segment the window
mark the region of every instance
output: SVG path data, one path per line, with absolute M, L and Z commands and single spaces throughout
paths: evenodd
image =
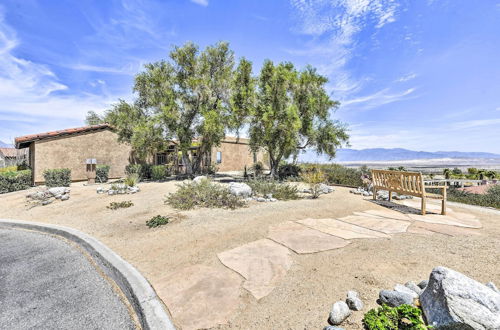
M 222 162 L 222 154 L 219 150 L 216 155 L 216 163 L 219 164 Z
M 163 165 L 167 163 L 167 158 L 165 153 L 157 153 L 156 156 L 156 165 Z

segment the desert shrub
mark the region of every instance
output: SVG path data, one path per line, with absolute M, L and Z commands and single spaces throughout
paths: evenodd
M 422 319 L 421 310 L 413 306 L 404 304 L 397 307 L 391 307 L 384 305 L 376 309 L 372 309 L 365 314 L 363 319 L 363 323 L 366 329 L 371 330 L 396 330 L 400 329 L 423 330 L 428 329 Z
M 217 208 L 223 208 L 234 209 L 245 205 L 244 201 L 239 197 L 232 195 L 228 187 L 218 184 L 212 183 L 210 180 L 206 179 L 199 182 L 191 182 L 180 184 L 177 191 L 168 195 L 165 200 L 165 203 L 177 209 L 184 210 L 192 209 L 196 207 Z
M 128 175 L 127 176 L 124 180 L 124 184 L 129 187 L 135 187 L 140 181 L 140 177 L 138 173 L 132 173 Z
M 155 181 L 162 181 L 168 178 L 169 176 L 169 171 L 167 166 L 163 165 L 156 165 L 151 167 L 151 179 Z
M 363 173 L 360 169 L 348 168 L 338 164 L 301 164 L 301 170 L 303 171 L 319 170 L 323 171 L 326 177 L 326 181 L 330 184 L 335 184 L 351 186 L 358 187 L 363 185 L 362 177 Z
M 115 210 L 121 208 L 126 208 L 130 207 L 134 205 L 133 202 L 129 201 L 123 201 L 121 202 L 111 202 L 107 207 L 108 209 Z
M 97 181 L 101 183 L 104 183 L 108 181 L 109 175 L 110 166 L 108 165 L 97 165 L 96 169 L 96 173 Z
M 448 190 L 447 195 L 447 199 L 450 201 L 473 205 L 496 208 L 500 210 L 500 185 L 491 185 L 485 194 L 475 194 L 467 192 L 452 188 Z M 429 193 L 433 191 L 432 189 L 428 189 Z
M 27 189 L 31 186 L 31 170 L 23 170 L 21 171 L 14 171 L 4 172 L 0 173 L 0 194 L 15 191 Z
M 17 166 L 10 166 L 6 167 L 0 168 L 0 173 L 11 172 L 15 172 L 19 169 L 18 168 Z
M 43 174 L 45 181 L 45 185 L 48 187 L 69 187 L 71 183 L 71 170 L 66 168 L 62 168 L 64 169 L 48 169 L 43 172 Z
M 301 174 L 301 177 L 304 182 L 308 184 L 311 191 L 312 197 L 313 198 L 315 199 L 319 197 L 321 193 L 321 184 L 322 184 L 326 181 L 326 177 L 323 171 L 319 170 L 314 170 L 312 171 L 305 171 L 305 172 Z
M 146 225 L 150 228 L 153 228 L 161 226 L 169 223 L 170 219 L 167 217 L 159 215 L 158 215 L 146 221 Z
M 152 171 L 152 165 L 148 164 L 129 164 L 128 166 L 127 164 L 125 171 L 127 175 L 134 174 L 138 174 L 140 180 L 147 180 L 151 179 Z
M 299 199 L 298 191 L 297 186 L 286 183 L 282 183 L 278 181 L 272 180 L 261 180 L 255 179 L 247 182 L 247 184 L 251 187 L 254 194 L 262 196 L 272 195 L 272 197 L 281 200 L 292 200 Z
M 278 171 L 278 175 L 280 179 L 280 180 L 284 180 L 292 178 L 297 178 L 300 176 L 301 170 L 300 166 L 299 166 L 295 164 L 283 164 L 279 166 Z
M 257 161 L 259 162 L 255 162 L 250 168 L 251 172 L 252 172 L 254 177 L 259 177 L 263 175 L 264 171 L 264 167 L 262 163 L 263 162 Z

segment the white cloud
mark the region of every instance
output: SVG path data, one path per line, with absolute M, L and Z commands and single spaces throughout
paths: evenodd
M 344 107 L 356 106 L 356 109 L 361 110 L 365 110 L 375 108 L 387 104 L 403 100 L 408 98 L 410 94 L 414 93 L 417 88 L 410 88 L 404 91 L 397 93 L 390 93 L 389 89 L 387 88 L 372 94 L 358 97 L 346 100 L 341 102 L 341 106 Z
M 403 76 L 396 80 L 398 82 L 405 82 L 416 78 L 417 76 L 418 75 L 414 73 L 410 73 L 408 74 Z
M 204 7 L 208 6 L 209 3 L 208 0 L 189 0 L 192 2 L 202 6 L 206 6 Z
M 463 121 L 457 122 L 450 124 L 450 128 L 456 130 L 469 129 L 487 126 L 498 125 L 500 125 L 500 118 L 494 118 L 492 119 L 483 119 L 473 120 Z

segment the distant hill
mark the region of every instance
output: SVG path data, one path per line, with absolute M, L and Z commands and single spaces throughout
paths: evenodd
M 469 152 L 447 151 L 428 152 L 422 151 L 416 151 L 400 148 L 387 149 L 385 148 L 373 148 L 371 149 L 363 149 L 359 150 L 353 149 L 339 149 L 335 158 L 333 161 L 338 162 L 380 161 L 416 160 L 423 159 L 459 158 L 462 159 L 500 159 L 500 154 L 496 154 L 483 152 Z M 315 152 L 311 151 L 307 151 L 299 157 L 301 162 L 323 162 L 327 161 L 327 157 L 321 156 L 317 156 Z
M 0 141 L 0 147 L 5 148 L 12 148 L 13 146 L 13 145 L 5 143 L 2 141 Z

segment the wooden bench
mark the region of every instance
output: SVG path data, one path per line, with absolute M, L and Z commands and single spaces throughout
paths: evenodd
M 446 215 L 446 186 L 424 186 L 423 175 L 419 172 L 390 171 L 388 170 L 372 170 L 373 198 L 375 201 L 377 190 L 385 190 L 389 191 L 389 201 L 392 201 L 392 192 L 419 197 L 421 198 L 421 211 L 422 215 L 426 215 L 426 198 L 437 199 L 442 200 L 442 207 L 441 214 Z M 425 189 L 441 189 L 441 194 L 434 194 L 425 191 Z

